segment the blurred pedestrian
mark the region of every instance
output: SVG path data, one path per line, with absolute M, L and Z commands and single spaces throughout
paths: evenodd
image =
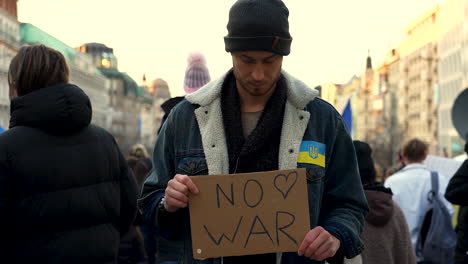
M 133 170 L 137 184 L 140 190 L 145 180 L 148 176 L 152 168 L 152 163 L 150 158 L 149 157 L 145 157 L 137 160 L 134 166 L 133 165 Z
M 122 236 L 120 245 L 119 249 L 118 260 L 117 264 L 149 264 L 148 260 L 144 245 L 144 241 L 139 226 L 140 223 L 134 223 L 128 232 Z
M 397 172 L 401 169 L 399 166 L 394 166 L 390 167 L 390 168 L 386 170 L 385 175 L 383 179 L 383 183 L 384 182 L 391 176 Z
M 447 200 L 454 204 L 460 205 L 456 230 L 457 232 L 457 244 L 455 252 L 455 264 L 464 264 L 468 263 L 468 160 L 466 159 L 462 165 L 451 179 L 449 183 L 446 191 L 445 196 Z M 468 142 L 466 142 L 464 150 L 468 155 Z
M 140 229 L 143 223 L 143 218 L 138 211 L 136 217 L 131 227 L 121 238 L 119 249 L 118 258 L 118 264 L 145 264 L 149 263 L 148 260 L 147 255 L 144 244 L 144 239 Z M 135 173 L 135 169 L 137 165 L 139 160 L 136 156 L 142 156 L 145 150 L 142 145 L 139 144 L 132 147 L 131 154 L 127 158 L 127 162 L 130 169 Z M 141 186 L 139 185 L 137 180 L 138 191 L 140 191 Z
M 145 146 L 141 144 L 136 144 L 131 147 L 130 153 L 129 155 L 136 158 L 138 160 L 142 158 L 149 158 L 149 155 L 147 150 Z
M 131 155 L 127 157 L 127 164 L 132 171 L 133 173 L 134 171 L 134 169 L 139 159 L 136 157 L 132 155 Z
M 202 53 L 198 52 L 193 52 L 189 54 L 187 60 L 188 64 L 185 72 L 184 81 L 184 87 L 185 95 L 187 95 L 197 91 L 211 80 L 210 74 L 208 69 L 206 65 L 206 58 Z M 161 107 L 165 113 L 162 119 L 161 125 L 158 131 L 158 134 L 161 128 L 168 116 L 171 110 L 180 102 L 186 97 L 184 96 L 180 96 L 169 99 L 162 104 Z
M 153 264 L 156 262 L 157 256 L 157 239 L 158 233 L 153 221 L 147 221 L 143 219 L 142 223 L 139 227 L 141 231 L 143 236 L 145 249 L 147 254 L 148 263 Z M 140 158 L 136 163 L 133 169 L 139 190 L 141 190 L 142 185 L 152 169 L 152 163 L 150 158 Z
M 372 149 L 367 143 L 359 141 L 353 141 L 355 147 L 361 179 L 370 210 L 366 218 L 366 222 L 361 236 L 365 249 L 362 254 L 362 258 L 363 264 L 416 264 L 415 252 L 412 245 L 407 223 L 401 208 L 392 200 L 392 193 L 391 189 L 385 187 L 380 183 L 376 183 L 376 175 L 375 164 L 372 157 Z
M 129 228 L 135 216 L 137 193 L 135 181 L 112 135 L 103 129 L 91 124 L 92 110 L 89 98 L 78 86 L 69 83 L 69 69 L 63 55 L 57 51 L 42 45 L 22 46 L 11 62 L 8 73 L 11 103 L 10 129 L 0 136 L 0 263 L 68 263 L 115 263 L 117 257 L 120 238 Z
M 417 242 L 420 235 L 425 235 L 421 232 L 426 214 L 431 208 L 431 204 L 428 198 L 431 190 L 431 170 L 422 164 L 428 155 L 428 145 L 424 142 L 418 139 L 412 139 L 404 146 L 402 154 L 403 161 L 406 166 L 386 180 L 385 186 L 391 189 L 393 193 L 393 199 L 402 209 L 409 227 L 413 247 L 417 250 Z M 444 175 L 438 173 L 439 193 L 444 195 L 448 182 Z M 453 214 L 453 208 L 449 202 L 442 198 L 445 205 L 450 213 Z M 421 256 L 417 254 L 418 261 L 422 260 Z
M 402 150 L 397 150 L 399 151 L 395 154 L 397 155 L 396 160 L 397 164 L 395 165 L 391 168 L 389 173 L 387 173 L 386 178 L 387 178 L 392 175 L 401 170 L 406 166 L 405 162 L 403 158 Z

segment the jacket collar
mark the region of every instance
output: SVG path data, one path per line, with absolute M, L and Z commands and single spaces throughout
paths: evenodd
M 422 169 L 429 170 L 429 168 L 423 164 L 421 163 L 412 163 L 407 165 L 400 171 L 405 171 L 413 169 Z
M 56 135 L 63 135 L 75 133 L 90 124 L 92 117 L 92 109 L 90 101 L 88 97 L 78 86 L 67 83 L 61 83 L 49 87 L 38 89 L 25 95 L 17 97 L 11 101 L 11 109 L 10 128 L 17 126 L 24 126 L 37 128 Z
M 309 88 L 306 84 L 287 73 L 286 71 L 282 70 L 282 74 L 285 78 L 287 90 L 287 100 L 298 109 L 304 109 L 307 104 L 312 100 L 318 96 L 318 91 L 314 89 Z M 193 104 L 197 104 L 201 106 L 206 106 L 212 103 L 215 99 L 220 97 L 221 95 L 222 86 L 226 77 L 231 71 L 229 71 L 220 78 L 209 83 L 194 93 L 187 95 L 186 99 Z

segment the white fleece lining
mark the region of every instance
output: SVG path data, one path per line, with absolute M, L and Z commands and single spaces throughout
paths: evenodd
M 280 170 L 293 169 L 297 168 L 297 162 L 299 151 L 303 136 L 307 127 L 310 117 L 310 113 L 306 111 L 297 109 L 288 101 L 286 104 L 282 129 L 281 136 L 279 152 L 279 166 L 278 166 Z
M 201 106 L 195 112 L 196 117 L 199 127 L 209 172 L 210 175 L 223 174 L 229 174 L 229 162 L 228 153 L 221 108 L 221 101 L 220 97 L 223 84 L 226 74 L 220 78 L 209 83 L 194 93 L 187 95 L 186 99 L 193 104 L 197 104 Z M 299 80 L 294 78 L 286 72 L 282 71 L 283 76 L 285 77 L 287 89 L 287 99 L 280 142 L 279 157 L 279 169 L 293 169 L 297 167 L 297 159 L 301 142 L 310 118 L 310 113 L 303 110 L 308 103 L 317 97 L 318 91 L 309 87 Z
M 221 108 L 220 103 L 221 99 L 217 98 L 212 102 L 210 106 L 202 106 L 195 110 L 196 119 L 200 128 L 200 132 L 204 151 L 208 168 L 209 175 L 225 174 L 229 174 L 229 163 L 227 146 L 222 118 Z

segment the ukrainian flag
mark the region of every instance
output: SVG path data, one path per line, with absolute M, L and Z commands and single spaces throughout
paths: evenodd
M 325 168 L 326 152 L 326 145 L 318 142 L 312 141 L 302 141 L 298 158 L 298 163 L 304 163 L 317 165 L 322 167 Z

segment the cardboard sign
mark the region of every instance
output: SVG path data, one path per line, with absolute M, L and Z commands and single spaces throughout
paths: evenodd
M 306 175 L 305 169 L 288 170 L 256 173 L 225 175 L 195 176 L 192 179 L 201 192 L 196 195 L 191 195 L 189 204 L 192 238 L 193 255 L 195 259 L 201 259 L 228 256 L 235 256 L 279 252 L 296 252 L 310 228 Z

